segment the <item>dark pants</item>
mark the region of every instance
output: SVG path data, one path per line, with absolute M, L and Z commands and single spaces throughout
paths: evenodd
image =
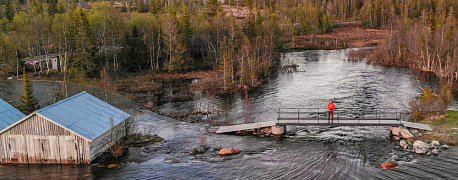
M 331 120 L 332 120 L 333 123 L 333 111 L 328 111 L 328 124 L 330 119 Z

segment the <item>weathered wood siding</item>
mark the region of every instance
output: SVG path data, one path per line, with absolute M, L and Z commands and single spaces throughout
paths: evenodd
M 90 160 L 92 161 L 105 151 L 109 150 L 110 147 L 122 138 L 126 136 L 126 124 L 128 120 L 125 120 L 113 128 L 97 138 L 93 140 L 90 144 Z
M 2 163 L 43 163 L 48 164 L 52 163 L 65 164 L 90 164 L 89 145 L 89 141 L 86 139 L 46 119 L 39 115 L 33 115 L 27 119 L 4 132 L 5 133 L 0 134 L 0 159 Z

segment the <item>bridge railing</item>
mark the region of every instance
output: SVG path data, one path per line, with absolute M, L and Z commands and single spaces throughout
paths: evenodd
M 374 123 L 379 122 L 379 123 L 383 120 L 395 120 L 401 122 L 401 113 L 400 109 L 396 108 L 367 108 L 363 109 L 359 108 L 338 108 L 334 110 L 333 118 L 335 122 L 339 123 L 340 121 L 351 120 L 370 120 Z M 327 122 L 328 118 L 328 110 L 324 108 L 278 108 L 278 121 L 280 124 L 282 120 L 297 120 L 299 124 L 299 120 L 314 120 L 318 122 L 318 123 L 323 122 L 321 123 Z

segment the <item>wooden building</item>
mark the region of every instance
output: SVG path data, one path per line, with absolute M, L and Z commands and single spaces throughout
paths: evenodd
M 130 115 L 100 100 L 86 92 L 83 92 L 39 110 L 25 117 L 4 129 L 0 131 L 0 161 L 3 163 L 33 163 L 56 164 L 88 164 L 102 153 L 106 151 L 116 142 L 126 134 L 126 120 Z
M 0 130 L 1 130 L 7 127 L 21 119 L 25 117 L 26 115 L 2 99 L 0 97 Z

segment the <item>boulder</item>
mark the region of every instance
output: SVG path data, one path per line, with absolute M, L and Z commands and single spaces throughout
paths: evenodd
M 393 169 L 397 167 L 398 165 L 396 162 L 392 161 L 387 161 L 381 164 L 381 168 L 386 169 Z
M 405 129 L 404 130 L 400 132 L 402 138 L 405 139 L 410 139 L 415 137 L 408 131 L 410 130 Z
M 409 148 L 408 147 L 408 142 L 404 140 L 401 140 L 400 142 L 400 146 L 405 149 Z
M 439 153 L 437 149 L 433 149 L 431 152 L 432 154 L 436 155 L 440 154 Z
M 241 152 L 241 150 L 236 148 L 232 148 L 230 149 L 222 149 L 219 151 L 219 155 L 226 155 L 237 154 Z
M 393 155 L 392 158 L 392 160 L 397 161 L 400 159 L 398 155 Z
M 419 133 L 418 130 L 410 130 L 410 133 L 416 136 L 420 134 Z
M 429 145 L 425 142 L 418 140 L 413 143 L 413 147 L 415 150 L 420 149 L 425 149 L 429 148 Z
M 431 143 L 431 147 L 436 148 L 440 146 L 440 145 L 439 141 L 432 141 Z
M 398 136 L 400 136 L 400 132 L 404 130 L 404 128 L 394 127 L 396 126 L 391 126 L 390 129 L 393 135 Z
M 431 156 L 431 152 L 427 152 L 426 154 L 427 156 Z

